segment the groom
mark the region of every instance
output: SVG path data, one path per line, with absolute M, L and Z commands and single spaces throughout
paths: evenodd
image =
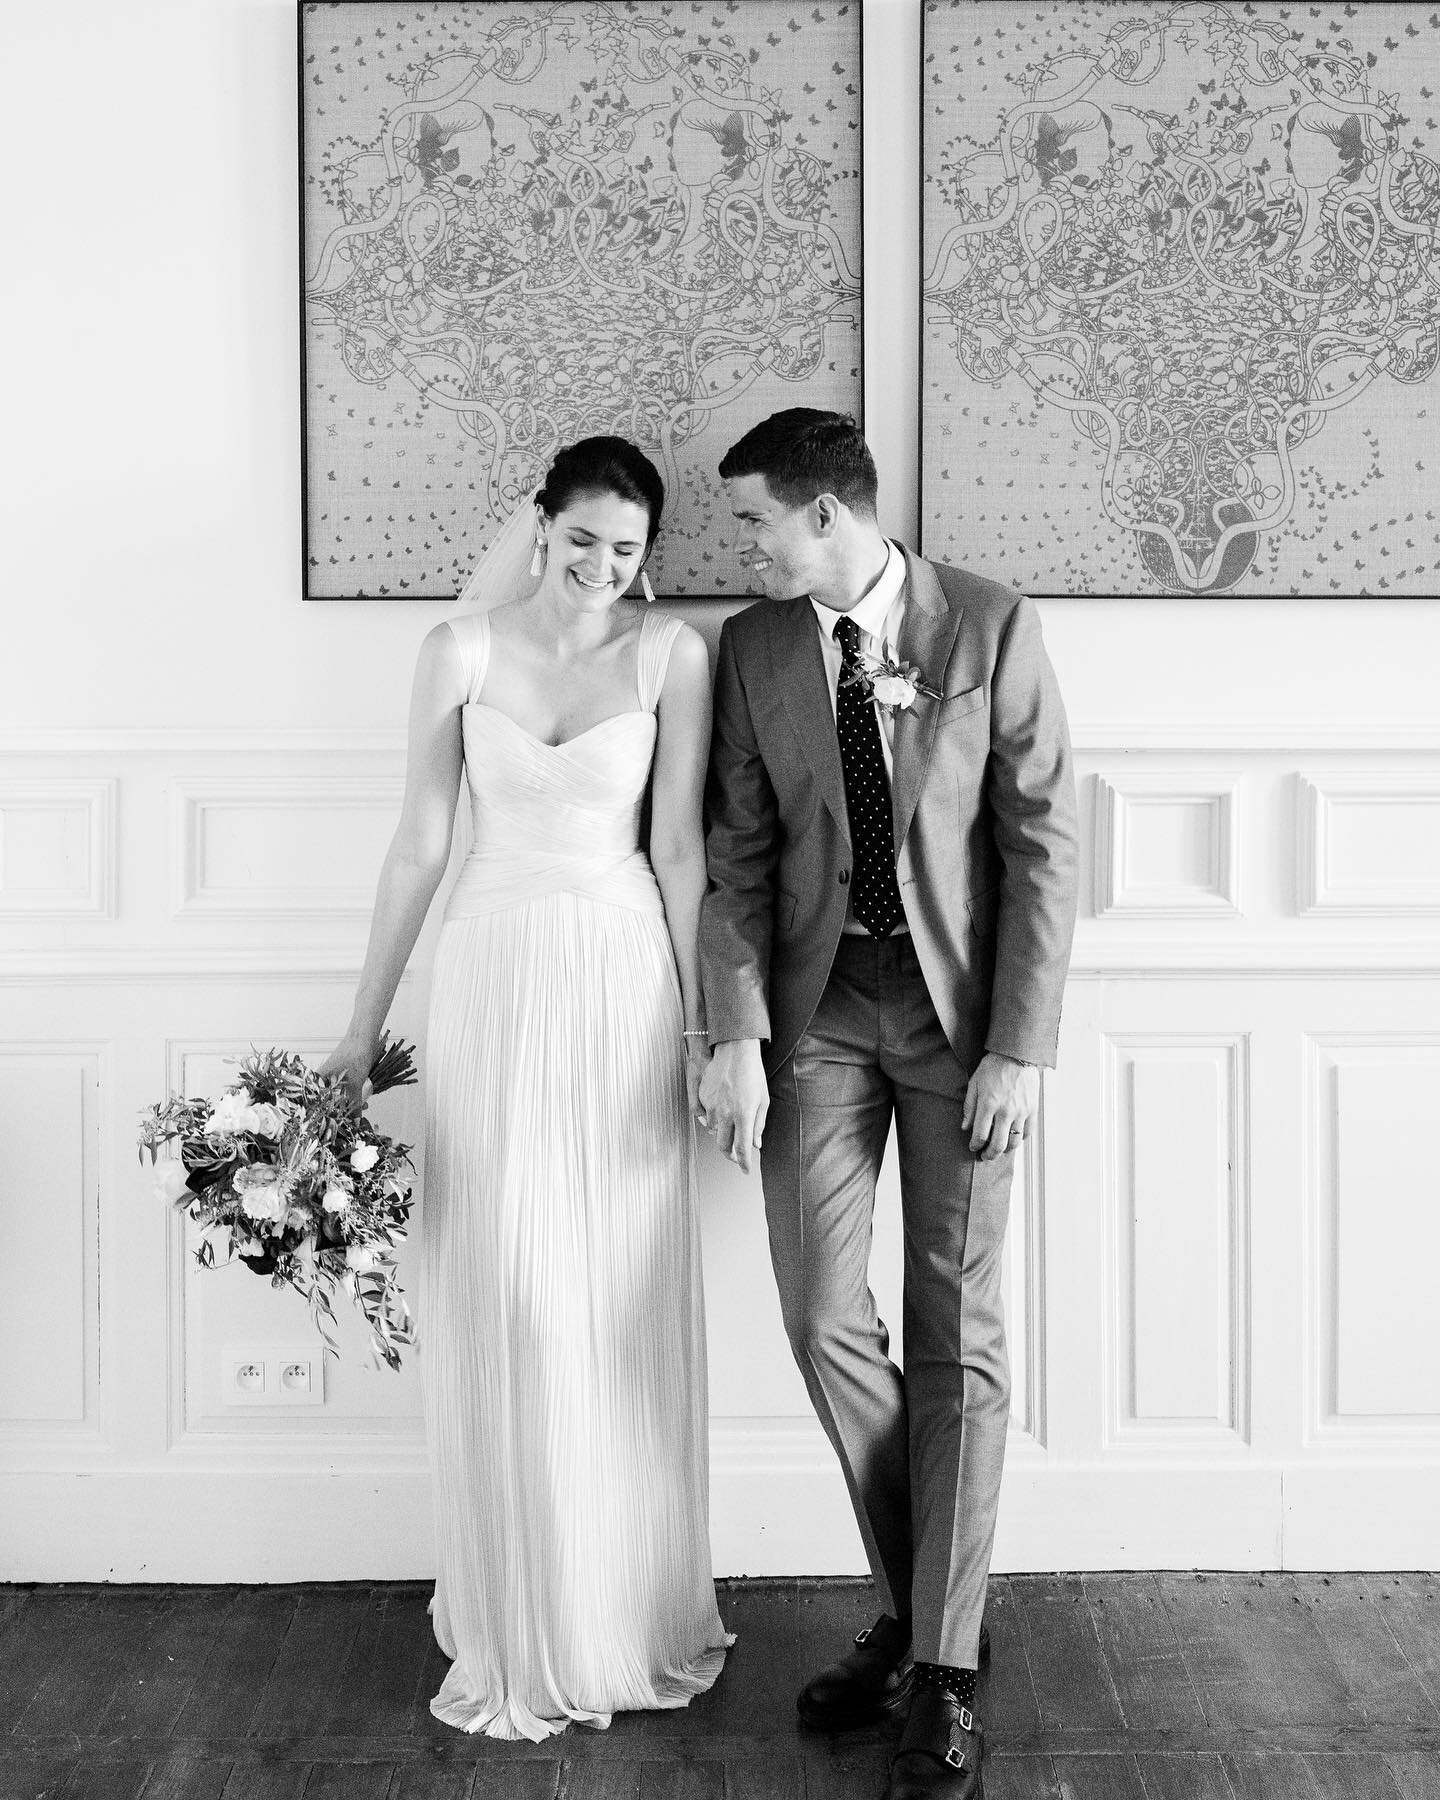
M 1042 1066 L 1053 1065 L 1075 908 L 1077 825 L 1066 720 L 1032 603 L 1004 585 L 922 560 L 880 534 L 874 460 L 850 418 L 795 408 L 756 425 L 721 460 L 742 562 L 767 597 L 722 626 L 707 803 L 709 885 L 702 916 L 702 966 L 713 1056 L 700 1089 L 700 1116 L 743 1169 L 759 1148 L 771 1251 L 787 1334 L 818 1416 L 839 1458 L 885 1614 L 798 1696 L 804 1723 L 837 1731 L 908 1712 L 886 1800 L 977 1796 L 984 1739 L 973 1705 L 977 1669 L 988 1648 L 982 1617 L 1006 1437 L 1010 1388 L 999 1277 L 1016 1145 L 1035 1128 Z M 893 1118 L 898 1139 L 905 1252 L 904 1375 L 893 1364 L 867 1279 L 876 1180 Z

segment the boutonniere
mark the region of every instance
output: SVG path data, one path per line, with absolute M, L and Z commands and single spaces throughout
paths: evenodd
M 886 715 L 911 709 L 920 695 L 935 699 L 941 698 L 940 691 L 925 681 L 921 672 L 915 665 L 901 662 L 885 646 L 885 655 L 878 658 L 862 653 L 856 667 L 842 673 L 842 685 L 861 685 L 871 702 Z

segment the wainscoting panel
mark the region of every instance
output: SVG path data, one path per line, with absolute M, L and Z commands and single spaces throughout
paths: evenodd
M 328 776 L 308 783 L 280 780 L 175 786 L 176 912 L 239 918 L 270 915 L 367 916 L 373 903 L 379 867 L 395 825 L 401 793 L 399 782 L 346 780 Z
M 1237 835 L 1238 777 L 1178 771 L 1171 773 L 1108 773 L 1096 777 L 1095 836 L 1095 916 L 1128 913 L 1152 917 L 1199 917 L 1234 914 L 1240 909 L 1239 839 Z
M 111 917 L 115 908 L 115 783 L 110 779 L 24 778 L 0 778 L 0 916 L 16 919 L 44 918 L 57 914 Z
M 1242 1037 L 1219 1041 L 1183 1036 L 1158 1039 L 1111 1038 L 1106 1041 L 1109 1153 L 1106 1180 L 1110 1328 L 1114 1335 L 1108 1425 L 1116 1441 L 1177 1445 L 1188 1441 L 1229 1447 L 1247 1437 L 1248 1368 L 1247 1045 Z
M 58 1427 L 65 1436 L 94 1428 L 97 1413 L 99 1324 L 97 1193 L 100 1177 L 99 1100 L 102 1051 L 96 1047 L 55 1042 L 24 1045 L 0 1041 L 0 1151 L 4 1164 L 4 1248 L 0 1295 L 0 1437 L 13 1425 Z
M 1309 775 L 1300 780 L 1299 853 L 1303 910 L 1334 916 L 1402 917 L 1408 914 L 1440 919 L 1440 772 L 1375 769 Z
M 1437 1236 L 1431 1119 L 1440 1072 L 1440 908 L 1429 903 L 1440 741 L 1408 748 L 1379 732 L 1247 741 L 1236 727 L 1130 733 L 1078 727 L 1084 883 L 1058 1070 L 1046 1076 L 1042 1128 L 1018 1162 L 1004 1272 L 1012 1361 L 1012 1422 L 996 1568 L 1440 1566 L 1440 1367 L 1430 1326 Z M 133 1137 L 140 1110 L 171 1087 L 213 1095 L 250 1044 L 326 1054 L 348 1017 L 379 860 L 399 801 L 403 747 L 398 733 L 154 733 L 0 736 L 0 799 L 42 795 L 41 827 L 8 825 L 10 895 L 58 895 L 57 906 L 0 905 L 0 1193 L 8 1261 L 0 1325 L 0 1578 L 285 1579 L 425 1575 L 432 1554 L 418 1350 L 399 1377 L 367 1363 L 363 1330 L 349 1320 L 317 1405 L 236 1404 L 227 1382 L 231 1357 L 315 1346 L 304 1305 L 241 1267 L 199 1271 L 186 1222 L 155 1199 Z M 814 1421 L 779 1322 L 758 1177 L 743 1174 L 699 1143 L 711 1396 L 712 1545 L 721 1574 L 856 1573 L 864 1559 L 833 1452 Z M 871 1285 L 903 1359 L 900 1195 L 893 1145 L 877 1193 Z M 435 909 L 395 1006 L 394 1028 L 422 1045 Z M 379 1101 L 382 1125 L 422 1149 L 422 1089 Z M 1306 849 L 1323 793 L 1325 860 Z
M 1440 1268 L 1440 1219 L 1433 1157 L 1402 1124 L 1432 1116 L 1440 1089 L 1440 1033 L 1423 1036 L 1318 1036 L 1310 1041 L 1311 1229 L 1315 1252 L 1312 1304 L 1316 1329 L 1315 1434 L 1321 1441 L 1357 1445 L 1429 1443 L 1440 1451 L 1440 1347 L 1436 1335 L 1435 1271 Z

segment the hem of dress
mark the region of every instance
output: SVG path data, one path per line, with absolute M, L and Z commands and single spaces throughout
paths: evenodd
M 633 1704 L 619 1705 L 602 1712 L 575 1705 L 554 1716 L 541 1716 L 507 1696 L 497 1701 L 446 1699 L 443 1690 L 430 1701 L 430 1713 L 440 1721 L 462 1731 L 503 1740 L 541 1742 L 576 1724 L 601 1731 L 609 1728 L 615 1711 L 675 1710 L 688 1706 L 693 1698 L 710 1690 L 723 1668 L 727 1651 L 735 1643 L 735 1634 L 723 1633 L 723 1643 L 706 1648 L 679 1669 L 667 1671 L 652 1695 Z

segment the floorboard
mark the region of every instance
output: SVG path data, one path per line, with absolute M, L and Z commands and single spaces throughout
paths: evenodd
M 1299 1591 L 1362 1719 L 1368 1724 L 1379 1722 L 1404 1724 L 1440 1722 L 1440 1710 L 1398 1640 L 1376 1595 L 1388 1584 L 1385 1577 L 1315 1575 L 1297 1578 Z
M 1134 1756 L 1056 1755 L 1052 1760 L 1060 1791 L 1066 1800 L 1147 1800 Z
M 1136 1762 L 1146 1800 L 1233 1800 L 1232 1790 L 1219 1754 L 1186 1754 L 1158 1753 L 1137 1756 Z
M 1122 1722 L 1132 1729 L 1161 1730 L 1204 1725 L 1204 1714 L 1172 1621 L 1154 1579 L 1136 1575 L 1086 1575 L 1083 1590 L 1110 1685 L 1114 1689 Z
M 299 1600 L 296 1590 L 289 1588 L 263 1588 L 228 1592 L 228 1601 L 218 1621 L 215 1640 L 200 1667 L 174 1728 L 174 1735 L 195 1739 L 243 1734 L 278 1658 Z
M 423 1583 L 307 1584 L 276 1588 L 0 1587 L 0 1800 L 880 1800 L 894 1746 L 893 1726 L 835 1738 L 798 1729 L 795 1692 L 880 1613 L 867 1582 L 764 1581 L 720 1584 L 720 1615 L 739 1638 L 715 1687 L 687 1708 L 616 1715 L 610 1731 L 572 1730 L 538 1744 L 494 1740 L 445 1728 L 427 1710 L 448 1665 L 433 1643 Z M 986 1602 L 994 1655 L 980 1682 L 977 1709 L 987 1735 L 986 1800 L 1440 1800 L 1440 1584 L 1433 1575 L 1131 1575 L 996 1577 Z
M 142 1800 L 221 1800 L 233 1766 L 233 1759 L 191 1754 L 167 1757 L 152 1766 L 148 1781 L 142 1791 Z
M 1255 1730 L 1290 1724 L 1325 1726 L 1364 1724 L 1361 1709 L 1351 1698 L 1308 1608 L 1303 1605 L 1293 1577 L 1273 1574 L 1261 1576 L 1205 1577 L 1159 1576 L 1159 1588 L 1210 1725 Z
M 72 1756 L 16 1754 L 0 1754 L 0 1800 L 58 1800 L 74 1760 Z
M 1433 1753 L 1392 1753 L 1386 1758 L 1391 1774 L 1402 1800 L 1440 1800 L 1440 1751 Z
M 1078 1733 L 1122 1727 L 1125 1722 L 1101 1649 L 1082 1578 L 1061 1576 L 1013 1581 L 1012 1586 L 1021 1598 L 1024 1647 L 1045 1732 Z

